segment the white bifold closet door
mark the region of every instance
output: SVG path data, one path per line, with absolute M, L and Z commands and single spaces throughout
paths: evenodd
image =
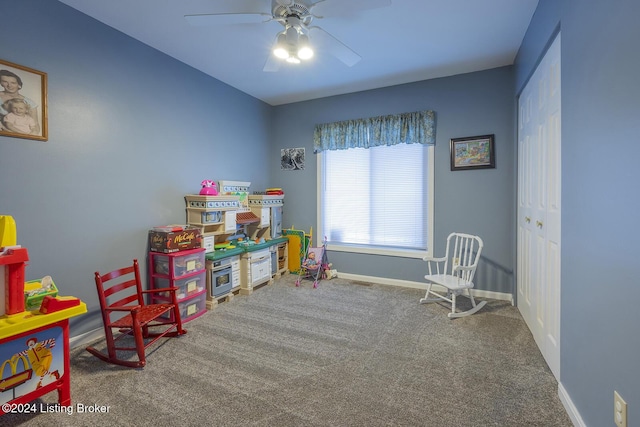
M 546 361 L 556 378 L 560 379 L 560 364 L 561 232 L 561 75 L 560 34 L 558 34 L 519 97 L 518 108 L 518 189 L 517 248 L 517 305 Z

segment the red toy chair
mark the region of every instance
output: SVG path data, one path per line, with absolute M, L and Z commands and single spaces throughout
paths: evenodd
M 108 355 L 92 347 L 86 347 L 87 351 L 106 362 L 129 367 L 141 368 L 146 365 L 145 350 L 163 336 L 174 337 L 185 334 L 187 331 L 183 329 L 178 305 L 176 299 L 176 287 L 147 290 L 142 290 L 138 261 L 134 260 L 133 265 L 102 275 L 95 273 L 95 280 L 101 308 L 107 345 Z M 154 304 L 144 304 L 144 293 L 170 293 L 172 303 Z M 118 358 L 117 351 L 137 351 L 138 360 L 127 360 Z M 135 346 L 125 346 L 119 347 L 115 345 L 121 338 L 133 336 Z M 160 332 L 149 332 L 150 328 L 163 328 Z M 115 336 L 112 329 L 117 329 Z M 125 276 L 117 281 L 113 280 Z

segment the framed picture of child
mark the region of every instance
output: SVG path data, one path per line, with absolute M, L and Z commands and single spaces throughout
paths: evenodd
M 0 136 L 4 136 L 44 141 L 48 141 L 47 110 L 47 74 L 39 71 L 0 59 Z

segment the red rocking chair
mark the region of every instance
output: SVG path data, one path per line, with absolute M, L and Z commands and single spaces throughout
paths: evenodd
M 102 360 L 106 362 L 128 367 L 141 368 L 146 365 L 145 350 L 163 336 L 174 337 L 186 334 L 187 331 L 183 329 L 175 292 L 178 288 L 173 287 L 147 290 L 143 290 L 141 285 L 138 261 L 134 260 L 133 265 L 102 275 L 95 273 L 95 280 L 101 308 L 108 354 L 102 352 L 93 347 L 86 347 L 87 351 Z M 156 304 L 145 304 L 144 294 L 165 293 L 170 296 L 171 302 Z M 137 352 L 138 360 L 128 360 L 117 357 L 119 351 Z M 134 346 L 116 346 L 120 339 L 133 336 Z M 150 332 L 151 328 L 161 331 Z

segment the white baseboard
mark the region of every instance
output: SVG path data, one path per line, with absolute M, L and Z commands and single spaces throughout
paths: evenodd
M 558 385 L 558 395 L 565 409 L 571 420 L 576 427 L 586 427 L 585 423 L 582 419 L 577 409 L 573 403 L 568 393 L 560 382 Z
M 392 286 L 397 286 L 425 290 L 427 286 L 425 282 L 418 282 L 396 279 L 368 276 L 338 272 L 338 277 L 350 280 L 360 281 Z M 474 297 L 484 298 L 509 301 L 513 306 L 514 302 L 512 294 L 499 292 L 489 291 L 474 289 L 472 292 Z M 445 290 L 444 288 L 436 285 L 433 285 L 432 289 L 441 292 Z
M 85 345 L 100 338 L 104 338 L 104 328 L 99 328 L 76 336 L 70 337 L 69 341 L 69 345 L 70 349 L 72 349 L 80 346 Z

